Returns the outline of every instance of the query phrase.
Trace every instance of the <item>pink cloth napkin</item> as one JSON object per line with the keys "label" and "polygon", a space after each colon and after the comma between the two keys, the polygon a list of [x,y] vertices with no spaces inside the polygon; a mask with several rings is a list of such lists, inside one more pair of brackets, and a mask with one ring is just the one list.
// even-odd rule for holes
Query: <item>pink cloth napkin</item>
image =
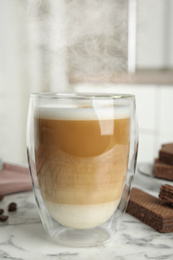
{"label": "pink cloth napkin", "polygon": [[29,173],[29,171],[27,167],[19,166],[8,163],[3,163],[2,168],[0,171],[0,195],[4,195],[18,192],[27,191],[31,190],[32,188],[31,179]]}

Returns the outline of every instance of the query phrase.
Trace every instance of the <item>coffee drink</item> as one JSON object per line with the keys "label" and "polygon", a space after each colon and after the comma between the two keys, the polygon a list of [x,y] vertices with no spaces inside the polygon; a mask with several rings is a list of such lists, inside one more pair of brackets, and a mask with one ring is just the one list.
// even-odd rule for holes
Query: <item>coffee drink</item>
{"label": "coffee drink", "polygon": [[51,216],[62,225],[72,228],[79,229],[86,229],[95,227],[105,222],[112,216],[118,205],[123,191],[127,170],[129,152],[130,134],[130,120],[129,115],[124,107],[120,108],[112,107],[101,107],[96,109],[89,107],[78,107],[64,108],[39,106],[35,114],[35,156],[39,187],[46,206]]}

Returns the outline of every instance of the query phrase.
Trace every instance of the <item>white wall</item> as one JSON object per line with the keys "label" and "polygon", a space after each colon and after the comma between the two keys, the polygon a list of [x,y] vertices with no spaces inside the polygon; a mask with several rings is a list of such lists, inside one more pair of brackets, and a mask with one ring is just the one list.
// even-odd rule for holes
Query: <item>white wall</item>
{"label": "white wall", "polygon": [[[4,158],[9,161],[26,161],[25,141],[26,117],[29,93],[28,92],[28,81],[26,77],[25,64],[23,61],[25,58],[22,51],[23,45],[18,43],[22,43],[22,37],[20,42],[21,34],[24,39],[25,37],[25,33],[22,29],[24,27],[18,26],[18,22],[15,5],[15,1],[10,1],[1,1],[0,16],[0,43],[1,41],[0,50],[0,157]],[[4,10],[8,10],[8,14]]]}
{"label": "white wall", "polygon": [[137,69],[152,69],[173,68],[173,0],[137,0],[137,22],[136,26],[137,32],[136,37],[137,35],[136,63]]}

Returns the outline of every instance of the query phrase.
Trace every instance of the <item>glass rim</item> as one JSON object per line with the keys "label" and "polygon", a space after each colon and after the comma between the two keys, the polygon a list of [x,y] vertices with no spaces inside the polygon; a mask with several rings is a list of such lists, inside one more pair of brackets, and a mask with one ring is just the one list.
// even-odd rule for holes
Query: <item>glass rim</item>
{"label": "glass rim", "polygon": [[113,99],[117,100],[124,99],[135,99],[135,95],[133,94],[128,94],[110,93],[106,93],[92,92],[94,93],[88,92],[82,92],[84,93],[74,92],[40,92],[36,93],[32,93],[31,96],[32,98],[43,99],[49,99],[47,100],[54,99],[66,99],[83,100],[108,99]]}

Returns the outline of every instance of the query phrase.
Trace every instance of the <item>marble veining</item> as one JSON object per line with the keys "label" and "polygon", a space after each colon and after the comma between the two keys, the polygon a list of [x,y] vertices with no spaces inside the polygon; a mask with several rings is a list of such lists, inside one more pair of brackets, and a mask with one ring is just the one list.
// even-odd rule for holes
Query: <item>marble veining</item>
{"label": "marble veining", "polygon": [[[96,260],[94,259],[103,260],[148,260],[156,260],[154,259],[162,260],[166,259],[173,260],[173,233],[161,234],[129,215],[125,214],[119,229],[113,240],[108,243],[96,247],[86,248],[73,248],[63,247],[56,244],[49,238],[43,228],[37,209],[33,194],[32,192],[24,192],[26,193],[13,194],[5,197],[0,203],[0,207],[5,209],[7,214],[7,209],[8,203],[15,201],[18,205],[17,211],[9,213],[9,219],[7,223],[0,223],[0,259],[19,260],[50,260],[54,259],[63,260]],[[139,173],[135,178],[134,186],[138,187],[142,184],[144,190],[147,190],[147,182],[152,180],[147,179],[141,183],[142,178]],[[152,191],[153,195],[158,193],[158,185],[156,185]]]}

